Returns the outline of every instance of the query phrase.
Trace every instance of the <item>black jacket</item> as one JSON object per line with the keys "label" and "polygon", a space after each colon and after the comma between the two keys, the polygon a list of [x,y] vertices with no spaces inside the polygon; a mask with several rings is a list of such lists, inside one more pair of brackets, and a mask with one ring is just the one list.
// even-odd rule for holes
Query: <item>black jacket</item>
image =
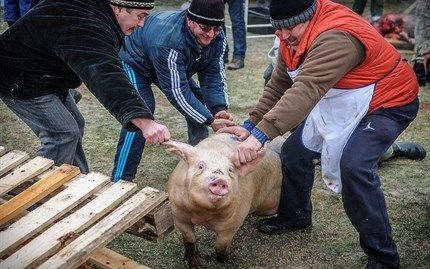
{"label": "black jacket", "polygon": [[135,126],[130,123],[131,119],[141,117],[153,119],[151,111],[133,88],[121,65],[118,54],[123,42],[124,36],[111,8],[108,0],[42,0],[10,28],[0,36],[0,89],[3,93],[11,94],[11,88],[13,97],[19,99],[26,99],[48,94],[55,94],[62,97],[70,88],[75,88],[83,82],[109,112],[125,127],[130,130],[138,130]]}

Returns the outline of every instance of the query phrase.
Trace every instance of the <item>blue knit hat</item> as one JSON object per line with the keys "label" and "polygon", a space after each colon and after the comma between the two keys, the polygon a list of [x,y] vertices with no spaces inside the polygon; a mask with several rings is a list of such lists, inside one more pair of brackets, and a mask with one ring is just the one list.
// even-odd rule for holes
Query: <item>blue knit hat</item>
{"label": "blue knit hat", "polygon": [[277,29],[284,28],[291,28],[299,24],[307,21],[311,19],[314,15],[316,11],[316,0],[272,0],[269,8],[270,14],[270,18],[272,26]]}

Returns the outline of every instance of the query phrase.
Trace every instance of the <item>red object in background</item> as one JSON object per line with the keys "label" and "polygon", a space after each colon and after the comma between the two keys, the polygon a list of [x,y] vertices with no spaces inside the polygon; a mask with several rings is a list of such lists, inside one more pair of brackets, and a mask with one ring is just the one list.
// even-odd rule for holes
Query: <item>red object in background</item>
{"label": "red object in background", "polygon": [[409,42],[411,42],[411,38],[409,34],[405,31],[404,14],[397,14],[389,13],[384,15],[379,21],[373,24],[373,25],[382,36],[395,39],[402,40]]}

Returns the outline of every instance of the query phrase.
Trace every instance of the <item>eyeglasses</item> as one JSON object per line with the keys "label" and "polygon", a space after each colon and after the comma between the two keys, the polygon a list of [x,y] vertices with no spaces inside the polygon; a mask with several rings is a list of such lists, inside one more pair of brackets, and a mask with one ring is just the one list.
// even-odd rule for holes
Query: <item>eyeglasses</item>
{"label": "eyeglasses", "polygon": [[196,23],[204,33],[209,33],[212,29],[214,33],[215,34],[219,34],[222,29],[222,26],[213,26],[203,25],[196,22]]}

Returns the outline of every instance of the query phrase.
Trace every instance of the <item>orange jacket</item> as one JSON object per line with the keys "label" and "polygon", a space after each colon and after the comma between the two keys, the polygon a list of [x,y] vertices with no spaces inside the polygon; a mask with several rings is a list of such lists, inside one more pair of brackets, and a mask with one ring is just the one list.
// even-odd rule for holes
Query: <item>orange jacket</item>
{"label": "orange jacket", "polygon": [[366,56],[363,62],[358,66],[349,71],[344,77],[335,84],[334,88],[341,89],[354,89],[373,84],[375,84],[375,90],[369,108],[369,113],[382,106],[386,108],[403,106],[409,103],[415,99],[417,95],[419,87],[413,70],[392,45],[387,42],[370,24],[347,8],[339,4],[326,0],[317,0],[317,10],[310,22],[295,53],[293,52],[291,47],[285,44],[280,46],[280,52],[286,64],[288,70],[296,70],[305,58],[307,52],[315,39],[322,33],[326,31],[335,29],[348,32],[359,40],[365,48]]}

